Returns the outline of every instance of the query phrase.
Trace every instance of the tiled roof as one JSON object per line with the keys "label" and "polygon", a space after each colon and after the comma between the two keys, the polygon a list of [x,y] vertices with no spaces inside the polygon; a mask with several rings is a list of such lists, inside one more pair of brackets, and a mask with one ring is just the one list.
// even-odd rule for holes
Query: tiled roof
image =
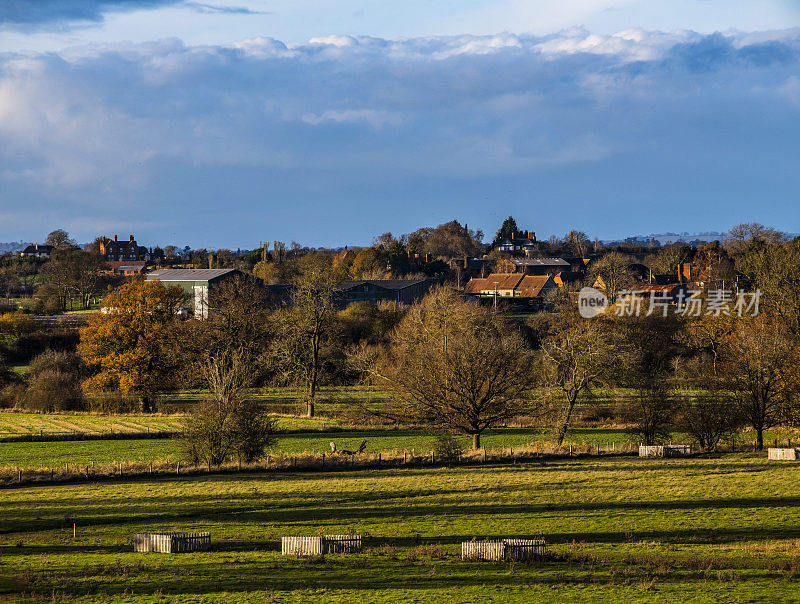
{"label": "tiled roof", "polygon": [[522,297],[534,297],[538,296],[543,288],[551,278],[548,274],[541,276],[525,276],[519,284],[517,288],[518,295]]}

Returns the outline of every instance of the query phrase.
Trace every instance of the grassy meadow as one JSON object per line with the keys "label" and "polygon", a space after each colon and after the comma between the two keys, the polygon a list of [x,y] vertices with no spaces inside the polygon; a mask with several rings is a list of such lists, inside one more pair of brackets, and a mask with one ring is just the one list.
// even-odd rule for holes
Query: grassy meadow
{"label": "grassy meadow", "polygon": [[[19,600],[162,602],[262,601],[371,602],[514,602],[585,601],[791,602],[800,599],[800,466],[767,461],[762,454],[733,454],[717,457],[663,460],[614,457],[499,466],[301,473],[218,475],[0,489],[0,598]],[[460,542],[474,538],[541,535],[552,544],[549,558],[532,564],[461,562],[458,556]],[[289,534],[343,533],[353,530],[365,536],[366,553],[306,560],[279,556],[279,537]],[[132,553],[131,538],[135,532],[211,530],[212,552],[170,555]]]}
{"label": "grassy meadow", "polygon": [[[0,467],[38,468],[62,466],[66,463],[84,465],[91,463],[102,465],[129,462],[143,463],[165,461],[177,462],[181,456],[181,439],[126,439],[122,438],[113,440],[92,440],[41,442],[0,442]],[[363,440],[367,441],[366,453],[389,452],[428,454],[434,448],[435,436],[418,430],[364,429],[343,429],[331,432],[315,430],[283,433],[278,436],[276,444],[269,452],[274,455],[290,455],[304,453],[330,453],[330,442],[334,441],[339,449],[356,449]],[[543,447],[552,445],[549,431],[530,428],[506,428],[488,431],[481,440],[488,451],[513,448],[534,447],[539,444]],[[566,446],[600,445],[606,449],[635,444],[635,438],[620,429],[582,428],[571,431]],[[460,440],[465,449],[471,445],[471,439],[463,436]]]}

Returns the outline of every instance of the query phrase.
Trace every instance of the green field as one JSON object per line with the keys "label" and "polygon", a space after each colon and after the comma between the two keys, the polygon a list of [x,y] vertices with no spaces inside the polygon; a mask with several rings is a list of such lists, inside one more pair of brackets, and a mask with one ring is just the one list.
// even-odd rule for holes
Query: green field
{"label": "green field", "polygon": [[[121,439],[111,440],[92,440],[41,442],[0,442],[0,469],[6,467],[26,469],[60,467],[67,463],[85,466],[91,463],[101,466],[123,463],[175,462],[181,459],[181,439]],[[367,441],[366,452],[374,454],[380,452],[403,455],[403,451],[420,455],[427,454],[434,448],[435,438],[430,432],[406,429],[335,429],[331,431],[325,420],[308,420],[301,418],[279,418],[279,426],[288,431],[278,435],[276,445],[268,452],[273,455],[290,455],[304,453],[330,453],[330,442],[335,442],[339,450],[356,449],[363,440]],[[482,438],[482,445],[489,451],[504,451],[510,448],[530,448],[540,447],[542,452],[553,450],[554,445],[550,431],[533,428],[502,428],[487,431]],[[587,452],[587,448],[600,446],[605,451],[631,449],[638,444],[637,438],[621,428],[573,428],[568,434],[564,449],[574,445],[576,452]],[[736,439],[739,447],[752,446],[752,435],[743,434]],[[786,444],[787,434],[765,433],[767,443],[776,438]],[[673,442],[691,442],[687,436],[675,433],[672,438]],[[471,438],[461,436],[460,440],[465,450],[471,446]],[[147,418],[162,420],[179,424],[180,418]],[[793,435],[794,443],[798,441],[797,435]]]}
{"label": "green field", "polygon": [[[149,439],[145,440],[121,439],[117,440],[94,440],[50,442],[12,442],[0,443],[0,467],[9,466],[24,468],[59,467],[67,463],[83,465],[91,463],[102,465],[130,462],[145,463],[180,459],[181,439]],[[330,453],[330,442],[334,441],[339,449],[356,449],[363,440],[367,441],[366,453],[389,452],[427,454],[434,448],[435,437],[428,433],[412,430],[342,430],[333,432],[314,431],[285,433],[279,436],[276,445],[269,451],[273,454]],[[533,429],[506,428],[488,431],[481,442],[490,451],[518,447],[534,447],[539,442],[543,448],[550,443],[550,432]],[[635,444],[635,439],[620,429],[575,429],[570,433],[567,445],[583,446],[600,444],[607,449],[625,444]],[[464,437],[460,439],[465,449],[470,445],[471,439]]]}
{"label": "green field", "polygon": [[[800,469],[791,464],[767,462],[762,455],[738,454],[723,457],[680,460],[642,460],[635,458],[574,459],[527,465],[444,469],[391,469],[353,472],[209,476],[9,489],[0,490],[0,597],[20,599],[23,594],[59,601],[165,601],[468,602],[607,601],[788,602],[800,600],[800,523]],[[552,544],[553,556],[532,565],[463,562],[458,559],[459,542],[473,538],[541,535]],[[281,557],[278,552],[280,535],[338,533],[352,530],[366,536],[365,554],[308,560]],[[176,555],[136,554],[130,551],[133,532],[210,529],[214,545],[213,552]]]}

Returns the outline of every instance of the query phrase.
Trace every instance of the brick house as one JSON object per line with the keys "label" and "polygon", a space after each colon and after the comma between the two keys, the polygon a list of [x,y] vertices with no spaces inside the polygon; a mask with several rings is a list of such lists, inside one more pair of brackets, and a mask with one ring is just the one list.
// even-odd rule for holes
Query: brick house
{"label": "brick house", "polygon": [[119,241],[116,234],[113,240],[107,237],[101,237],[99,244],[100,255],[107,261],[131,261],[138,260],[139,248],[132,234],[128,240]]}

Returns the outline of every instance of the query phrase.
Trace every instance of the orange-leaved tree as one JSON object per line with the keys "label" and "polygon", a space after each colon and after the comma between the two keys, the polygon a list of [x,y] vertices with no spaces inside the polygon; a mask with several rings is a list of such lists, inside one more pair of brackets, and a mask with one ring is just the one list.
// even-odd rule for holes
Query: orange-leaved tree
{"label": "orange-leaved tree", "polygon": [[138,396],[142,411],[151,411],[155,394],[164,386],[174,364],[176,344],[171,336],[170,326],[176,321],[176,313],[187,297],[181,288],[173,286],[167,287],[159,281],[135,281],[123,285],[109,293],[104,300],[103,311],[92,315],[80,332],[79,353],[94,374],[83,383],[86,391],[105,391],[114,390]]}

